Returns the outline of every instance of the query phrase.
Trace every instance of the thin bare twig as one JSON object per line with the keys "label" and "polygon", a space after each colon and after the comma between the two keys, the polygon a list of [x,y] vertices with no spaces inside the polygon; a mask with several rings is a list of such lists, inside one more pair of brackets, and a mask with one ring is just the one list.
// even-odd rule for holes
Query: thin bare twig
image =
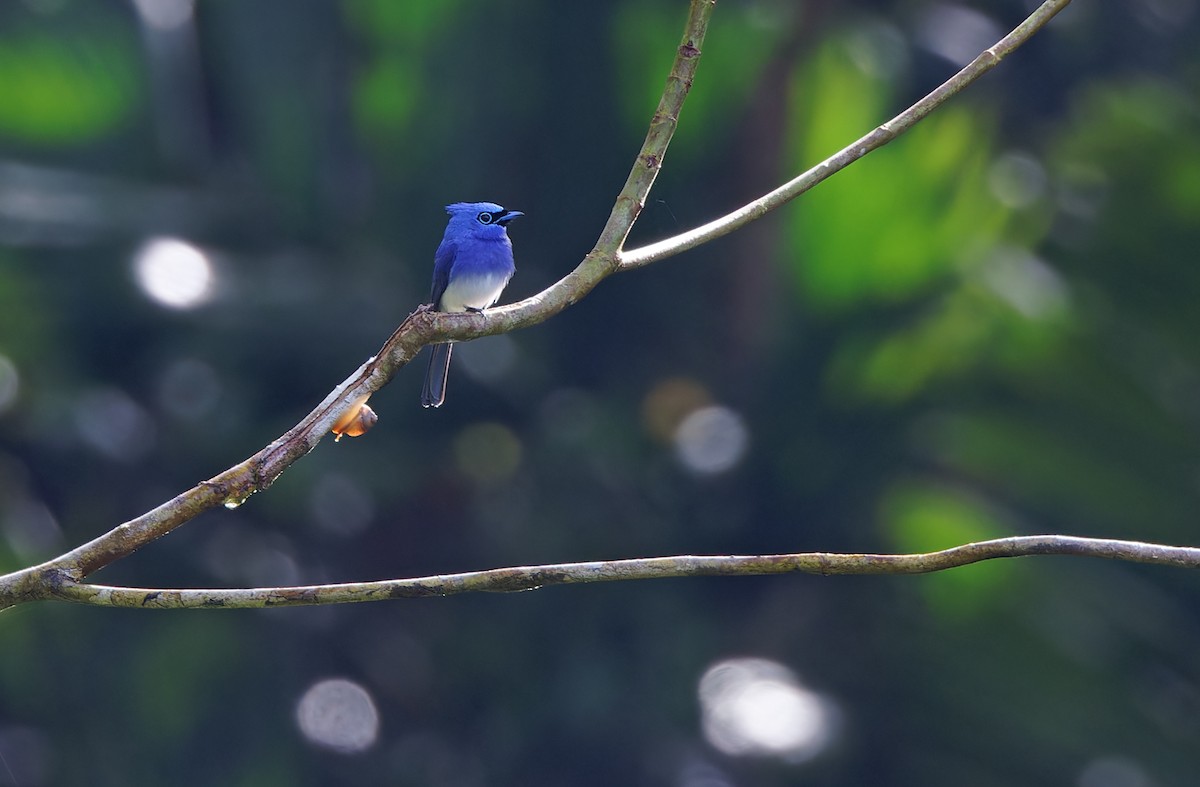
{"label": "thin bare twig", "polygon": [[641,267],[691,249],[728,234],[780,207],[861,158],[895,139],[992,68],[1037,32],[1068,4],[1071,0],[1047,0],[1016,28],[933,91],[898,115],[787,183],[756,200],[714,221],[664,240],[620,254],[620,269]]}
{"label": "thin bare twig", "polygon": [[1050,535],[1012,537],[974,543],[924,554],[865,554],[811,553],[747,556],[678,556],[514,567],[418,578],[310,586],[245,589],[153,589],[113,587],[64,581],[56,586],[49,597],[79,603],[103,606],[165,609],[196,608],[253,608],[350,603],[461,594],[471,592],[514,592],[559,585],[704,576],[750,576],[798,573],[827,575],[856,574],[914,574],[935,572],[992,559],[1042,555],[1084,556],[1179,567],[1200,568],[1200,548],[1168,546],[1130,541]]}

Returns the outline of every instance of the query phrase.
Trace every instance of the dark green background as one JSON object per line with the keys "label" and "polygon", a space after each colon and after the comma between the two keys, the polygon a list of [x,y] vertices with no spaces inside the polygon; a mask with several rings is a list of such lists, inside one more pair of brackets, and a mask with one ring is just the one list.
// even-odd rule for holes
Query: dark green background
{"label": "dark green background", "polygon": [[[172,586],[238,586],[375,579],[544,562],[674,554],[926,550],[986,537],[1053,532],[1195,544],[1200,476],[1200,112],[1200,15],[1194,1],[1079,2],[1023,49],[913,132],[750,228],[683,256],[609,280],[576,307],[535,329],[459,347],[445,407],[424,412],[417,402],[424,357],[371,400],[382,419],[367,438],[326,443],[237,511],[214,511],[96,576],[101,582]],[[493,200],[529,214],[511,227],[519,267],[505,300],[530,296],[569,271],[594,242],[640,142],[680,34],[686,2],[200,0],[182,27],[154,29],[130,2],[9,0],[0,5],[0,351],[19,376],[19,393],[0,416],[0,569],[15,569],[73,547],[239,461],[293,425],[424,300],[448,201]],[[587,586],[347,607],[267,611],[147,612],[35,604],[0,615],[0,784],[181,785],[1059,785],[1141,787],[1193,784],[1200,759],[1200,580],[1184,571],[1058,557],[978,565],[928,577],[699,579]],[[727,1],[717,7],[692,97],[631,245],[665,237],[737,207],[860,136],[930,89],[1023,18],[1028,3]],[[720,754],[702,736],[696,683],[709,665],[739,655],[774,660],[839,708],[834,744],[805,764]],[[651,402],[721,404],[743,419],[750,441],[740,464],[716,477],[691,473],[647,415]],[[382,721],[376,745],[349,756],[309,745],[293,721],[297,700],[316,680],[347,677],[371,693]],[[156,306],[136,285],[131,261],[154,236],[182,237],[212,255],[219,285],[210,303],[182,312]],[[490,379],[467,370],[508,358]]]}

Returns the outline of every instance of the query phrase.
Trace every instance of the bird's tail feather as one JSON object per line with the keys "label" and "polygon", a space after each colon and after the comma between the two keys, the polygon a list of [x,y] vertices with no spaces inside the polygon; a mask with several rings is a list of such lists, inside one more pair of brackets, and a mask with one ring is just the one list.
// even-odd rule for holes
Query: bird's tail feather
{"label": "bird's tail feather", "polygon": [[451,356],[452,344],[446,343],[433,345],[422,393],[422,407],[438,407],[444,402],[448,372]]}

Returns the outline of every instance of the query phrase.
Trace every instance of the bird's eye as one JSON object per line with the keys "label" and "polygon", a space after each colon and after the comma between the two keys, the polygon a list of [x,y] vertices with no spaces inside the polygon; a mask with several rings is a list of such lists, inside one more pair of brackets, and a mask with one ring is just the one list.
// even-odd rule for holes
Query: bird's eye
{"label": "bird's eye", "polygon": [[494,219],[493,214],[488,212],[482,212],[477,216],[477,220],[482,224],[487,225],[492,223]]}

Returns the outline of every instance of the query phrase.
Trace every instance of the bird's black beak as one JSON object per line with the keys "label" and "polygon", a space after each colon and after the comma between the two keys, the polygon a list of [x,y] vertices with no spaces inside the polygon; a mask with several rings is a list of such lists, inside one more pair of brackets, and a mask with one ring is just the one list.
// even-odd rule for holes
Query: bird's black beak
{"label": "bird's black beak", "polygon": [[526,215],[522,212],[513,210],[505,210],[499,217],[494,220],[493,222],[505,227],[512,219]]}

